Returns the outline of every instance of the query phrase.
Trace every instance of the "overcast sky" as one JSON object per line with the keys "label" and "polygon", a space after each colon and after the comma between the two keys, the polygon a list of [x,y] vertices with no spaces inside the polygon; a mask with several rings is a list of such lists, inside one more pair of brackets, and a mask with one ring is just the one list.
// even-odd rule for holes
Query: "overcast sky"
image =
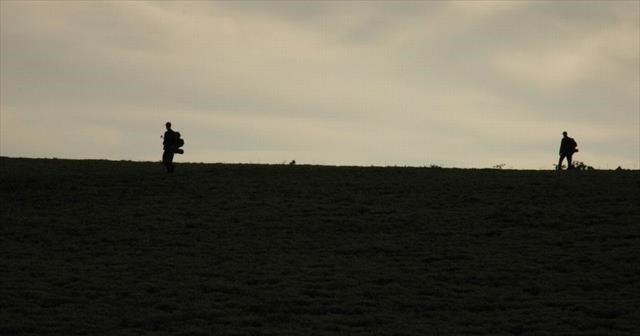
{"label": "overcast sky", "polygon": [[578,141],[580,152],[573,157],[597,168],[640,168],[640,1],[581,1],[367,2],[252,2],[0,1],[0,62],[1,156],[20,157],[96,158],[160,161],[164,123],[169,120],[185,139],[185,154],[176,161],[281,163],[295,159],[298,163],[329,164],[489,167],[503,163],[512,168],[551,169],[557,160],[561,133],[565,130]]}

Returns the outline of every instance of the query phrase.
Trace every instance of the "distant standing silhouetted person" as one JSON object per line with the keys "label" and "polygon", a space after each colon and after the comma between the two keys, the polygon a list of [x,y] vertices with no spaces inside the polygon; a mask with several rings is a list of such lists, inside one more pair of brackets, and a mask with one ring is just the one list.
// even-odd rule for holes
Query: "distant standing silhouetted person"
{"label": "distant standing silhouetted person", "polygon": [[171,129],[171,124],[172,123],[168,122],[164,125],[166,126],[166,130],[163,137],[163,147],[164,151],[162,160],[165,167],[168,173],[173,173],[175,166],[173,162],[174,153],[178,150],[178,133]]}
{"label": "distant standing silhouetted person", "polygon": [[578,152],[577,145],[576,141],[572,138],[568,137],[566,130],[563,133],[563,139],[562,137],[559,153],[559,161],[557,167],[558,170],[562,170],[562,163],[565,157],[567,160],[567,169],[573,169],[572,162],[572,155],[576,152]]}

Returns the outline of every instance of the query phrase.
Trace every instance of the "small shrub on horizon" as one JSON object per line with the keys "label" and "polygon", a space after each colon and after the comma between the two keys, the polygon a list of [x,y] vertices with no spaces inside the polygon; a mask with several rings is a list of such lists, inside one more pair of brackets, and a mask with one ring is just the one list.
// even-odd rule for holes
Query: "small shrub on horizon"
{"label": "small shrub on horizon", "polygon": [[575,161],[573,165],[575,170],[584,170],[582,171],[589,170],[595,170],[595,168],[584,163],[585,162],[579,161]]}
{"label": "small shrub on horizon", "polygon": [[[595,170],[595,168],[584,163],[585,162],[579,161],[574,161],[572,166],[574,170],[579,170],[584,171],[591,170]],[[557,164],[553,164],[554,169],[556,170],[558,169],[558,165]],[[566,169],[567,166],[563,164],[561,167],[563,170]]]}

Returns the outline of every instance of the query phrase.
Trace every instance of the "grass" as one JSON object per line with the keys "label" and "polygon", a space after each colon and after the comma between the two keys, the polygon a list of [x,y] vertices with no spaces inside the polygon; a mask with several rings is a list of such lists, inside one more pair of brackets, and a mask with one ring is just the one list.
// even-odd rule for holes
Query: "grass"
{"label": "grass", "polygon": [[640,173],[636,171],[601,171],[575,172],[265,165],[179,164],[174,175],[166,175],[160,163],[23,159],[0,158],[0,335],[413,335],[436,334],[543,335],[635,335],[640,334]]}

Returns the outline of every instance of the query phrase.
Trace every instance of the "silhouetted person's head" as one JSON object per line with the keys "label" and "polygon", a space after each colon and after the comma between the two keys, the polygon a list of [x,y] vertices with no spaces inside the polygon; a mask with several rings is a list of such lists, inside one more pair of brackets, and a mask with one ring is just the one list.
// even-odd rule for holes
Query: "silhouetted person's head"
{"label": "silhouetted person's head", "polygon": [[569,134],[565,131],[561,134],[563,134],[563,137],[567,137],[568,135]]}
{"label": "silhouetted person's head", "polygon": [[168,121],[165,125],[167,130],[171,129],[171,123],[169,122]]}

